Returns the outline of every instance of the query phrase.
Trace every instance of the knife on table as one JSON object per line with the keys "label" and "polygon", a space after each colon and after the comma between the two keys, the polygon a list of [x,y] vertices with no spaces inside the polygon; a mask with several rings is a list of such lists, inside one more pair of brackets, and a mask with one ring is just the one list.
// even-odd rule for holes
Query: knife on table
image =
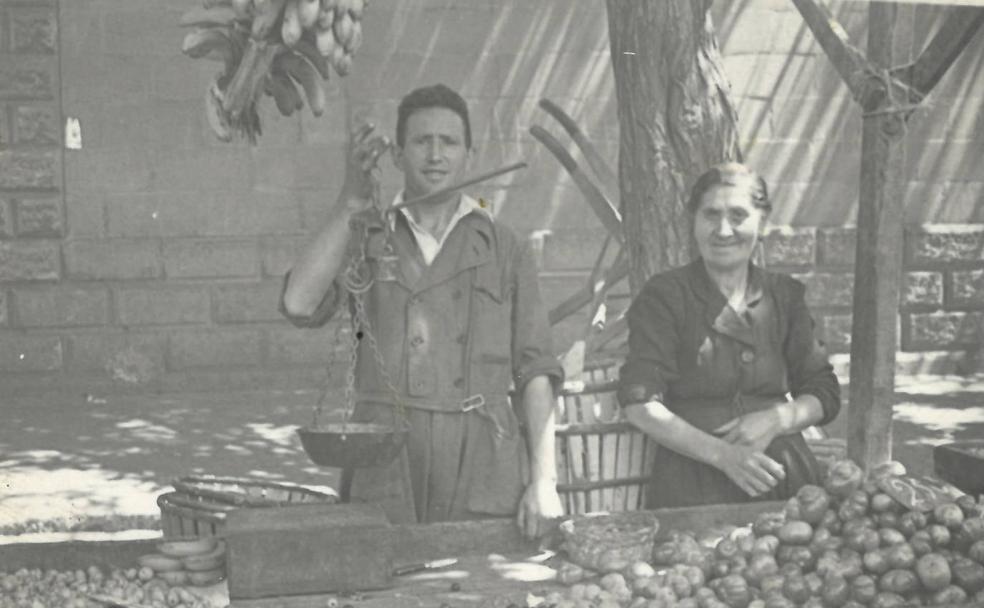
{"label": "knife on table", "polygon": [[456,558],[441,559],[407,565],[396,568],[393,572],[393,576],[400,576],[423,571],[444,568],[456,564],[459,560]]}

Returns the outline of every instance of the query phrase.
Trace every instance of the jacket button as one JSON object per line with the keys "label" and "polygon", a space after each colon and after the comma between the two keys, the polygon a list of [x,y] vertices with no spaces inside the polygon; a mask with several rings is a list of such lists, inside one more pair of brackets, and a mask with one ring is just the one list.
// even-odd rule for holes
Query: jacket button
{"label": "jacket button", "polygon": [[460,289],[456,289],[452,292],[451,296],[453,300],[458,300],[462,297],[462,293]]}
{"label": "jacket button", "polygon": [[418,336],[414,336],[411,340],[410,342],[411,346],[415,347],[419,347],[424,341],[422,337]]}
{"label": "jacket button", "polygon": [[464,344],[466,341],[466,334],[462,333],[457,336],[456,341],[459,344]]}
{"label": "jacket button", "polygon": [[752,363],[755,359],[755,355],[753,351],[749,350],[743,350],[741,353],[741,360],[745,363]]}
{"label": "jacket button", "polygon": [[456,388],[462,388],[464,385],[464,379],[459,377],[459,378],[455,379],[453,383]]}

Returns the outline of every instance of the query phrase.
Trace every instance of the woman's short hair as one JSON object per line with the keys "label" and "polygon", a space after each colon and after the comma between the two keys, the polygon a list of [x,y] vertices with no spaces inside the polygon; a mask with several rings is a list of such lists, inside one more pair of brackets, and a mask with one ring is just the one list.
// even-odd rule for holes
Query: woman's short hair
{"label": "woman's short hair", "polygon": [[472,144],[471,131],[467,102],[455,91],[442,83],[414,89],[402,99],[398,107],[398,111],[396,131],[396,144],[402,148],[405,144],[407,119],[417,110],[438,107],[449,109],[459,115],[463,123],[466,148],[470,149]]}
{"label": "woman's short hair", "polygon": [[695,214],[700,207],[704,195],[713,188],[720,186],[742,186],[747,187],[752,200],[752,204],[767,214],[773,209],[768,194],[767,185],[762,177],[745,165],[735,162],[720,164],[710,168],[697,179],[692,189],[688,203],[688,208],[691,213]]}

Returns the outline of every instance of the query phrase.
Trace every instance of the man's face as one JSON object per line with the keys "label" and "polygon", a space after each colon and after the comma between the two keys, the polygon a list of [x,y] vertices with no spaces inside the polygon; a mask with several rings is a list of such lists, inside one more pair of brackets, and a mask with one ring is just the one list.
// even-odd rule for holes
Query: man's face
{"label": "man's face", "polygon": [[414,111],[406,120],[404,146],[394,148],[394,163],[404,174],[405,199],[411,199],[428,194],[458,182],[462,179],[472,153],[466,146],[464,123],[458,113],[443,107],[432,107]]}

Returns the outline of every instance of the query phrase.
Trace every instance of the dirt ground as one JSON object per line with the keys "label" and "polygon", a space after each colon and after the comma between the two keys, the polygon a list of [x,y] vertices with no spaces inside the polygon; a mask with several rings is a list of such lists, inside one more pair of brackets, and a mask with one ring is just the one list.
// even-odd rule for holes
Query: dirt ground
{"label": "dirt ground", "polygon": [[[11,535],[42,522],[77,522],[90,518],[131,518],[151,522],[160,513],[155,498],[177,477],[193,473],[256,477],[332,488],[337,482],[337,471],[316,467],[306,456],[293,429],[310,421],[317,393],[307,391],[147,395],[57,395],[0,398],[4,420],[0,424],[0,535]],[[972,378],[958,377],[899,378],[894,414],[893,455],[915,473],[932,472],[932,446],[956,440],[984,439],[984,375]],[[832,436],[844,436],[846,408],[828,430]]]}

